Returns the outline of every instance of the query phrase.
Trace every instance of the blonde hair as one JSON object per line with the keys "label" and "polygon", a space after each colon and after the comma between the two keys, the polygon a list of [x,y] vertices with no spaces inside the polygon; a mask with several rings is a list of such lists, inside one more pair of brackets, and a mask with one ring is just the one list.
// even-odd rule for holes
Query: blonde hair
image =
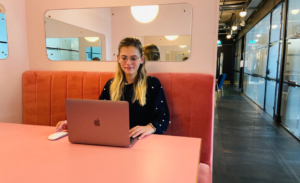
{"label": "blonde hair", "polygon": [[[144,63],[139,66],[135,80],[133,84],[134,92],[133,98],[132,99],[132,103],[134,103],[137,99],[142,107],[146,104],[147,81],[147,73],[145,67],[146,62],[144,60]],[[125,74],[120,65],[118,61],[117,63],[117,71],[113,80],[113,81],[110,86],[110,96],[112,101],[120,101],[120,100],[123,95],[125,83],[126,77],[125,79]],[[141,43],[138,39],[134,38],[131,38],[127,37],[122,40],[119,44],[118,49],[118,54],[120,54],[120,51],[122,47],[128,47],[132,46],[138,49],[141,55],[141,57],[143,56],[142,51],[142,47]]]}
{"label": "blonde hair", "polygon": [[145,58],[145,60],[158,61],[160,58],[160,54],[159,50],[156,45],[152,44],[148,44],[143,47],[143,51]]}

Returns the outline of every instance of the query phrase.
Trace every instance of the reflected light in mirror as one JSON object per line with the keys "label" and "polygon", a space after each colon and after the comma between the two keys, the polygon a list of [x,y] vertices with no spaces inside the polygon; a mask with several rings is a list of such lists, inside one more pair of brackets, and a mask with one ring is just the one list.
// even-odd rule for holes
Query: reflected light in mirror
{"label": "reflected light in mirror", "polygon": [[259,34],[257,34],[256,37],[261,37],[261,35]]}
{"label": "reflected light in mirror", "polygon": [[295,15],[299,13],[299,9],[295,9],[291,10],[291,13]]}
{"label": "reflected light in mirror", "polygon": [[187,51],[190,52],[190,50]]}
{"label": "reflected light in mirror", "polygon": [[134,18],[139,22],[144,23],[148,23],[154,20],[157,16],[159,10],[159,6],[157,5],[152,5],[148,6],[131,6],[131,12]]}
{"label": "reflected light in mirror", "polygon": [[165,35],[166,39],[173,41],[171,40],[176,40],[179,36],[178,35],[174,35],[172,36],[166,36]]}
{"label": "reflected light in mirror", "polygon": [[86,40],[90,42],[95,42],[100,39],[99,38],[99,37],[85,37]]}
{"label": "reflected light in mirror", "polygon": [[231,38],[231,35],[230,34],[226,36],[228,40],[229,39]]}
{"label": "reflected light in mirror", "polygon": [[178,47],[183,48],[187,47],[187,45],[181,45]]}
{"label": "reflected light in mirror", "polygon": [[276,29],[278,27],[275,23],[275,25],[272,25],[272,29]]}
{"label": "reflected light in mirror", "polygon": [[256,42],[260,41],[258,40],[260,39],[255,39]]}
{"label": "reflected light in mirror", "polygon": [[7,35],[6,18],[5,11],[4,7],[0,4],[0,59],[6,59],[8,56],[8,46]]}

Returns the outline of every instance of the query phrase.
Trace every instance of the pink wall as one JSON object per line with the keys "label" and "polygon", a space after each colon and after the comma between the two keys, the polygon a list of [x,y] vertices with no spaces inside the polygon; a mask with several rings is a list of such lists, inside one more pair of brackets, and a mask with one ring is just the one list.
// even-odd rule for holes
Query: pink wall
{"label": "pink wall", "polygon": [[0,60],[0,122],[22,123],[22,73],[29,69],[28,60],[27,43],[27,39],[25,17],[25,0],[1,0],[0,4],[2,4],[6,11],[7,26],[8,38],[8,47],[9,53],[8,58],[4,60]]}
{"label": "pink wall", "polygon": [[[135,0],[127,1],[117,0],[103,1],[87,0],[83,1],[79,0],[42,0],[26,0],[26,14],[29,62],[30,70],[66,70],[99,71],[115,71],[116,66],[116,62],[92,62],[76,61],[72,62],[68,61],[54,62],[47,59],[45,54],[46,50],[45,51],[44,15],[47,10],[54,9],[86,8],[109,7],[127,6],[136,5],[162,4],[177,3],[182,3],[182,0]],[[216,66],[216,53],[217,49],[216,45],[218,32],[219,0],[186,0],[185,2],[190,4],[192,8],[192,14],[193,18],[192,27],[192,33],[191,56],[189,60],[185,62],[176,63],[164,62],[148,62],[147,65],[148,72],[170,72],[193,73],[206,73],[214,75]],[[79,17],[76,21],[87,21],[84,19]]]}

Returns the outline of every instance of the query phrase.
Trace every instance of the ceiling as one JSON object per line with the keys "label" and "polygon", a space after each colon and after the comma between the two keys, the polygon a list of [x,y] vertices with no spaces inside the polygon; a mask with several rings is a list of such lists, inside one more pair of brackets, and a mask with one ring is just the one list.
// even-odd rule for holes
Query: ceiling
{"label": "ceiling", "polygon": [[[232,26],[235,22],[238,27],[237,31],[233,31],[232,34],[235,35],[237,34],[239,30],[241,30],[247,20],[251,15],[257,8],[258,6],[262,1],[263,0],[220,0],[219,24],[219,35],[226,34],[228,34],[231,30]],[[240,17],[239,13],[240,13],[243,7],[246,8],[247,14],[245,17]]]}

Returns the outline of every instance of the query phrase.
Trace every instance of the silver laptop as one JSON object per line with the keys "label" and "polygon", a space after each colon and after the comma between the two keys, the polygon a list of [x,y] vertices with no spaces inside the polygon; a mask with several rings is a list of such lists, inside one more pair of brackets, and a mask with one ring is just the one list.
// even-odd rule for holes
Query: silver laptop
{"label": "silver laptop", "polygon": [[68,133],[69,141],[73,143],[87,144],[102,145],[111,146],[130,147],[138,138],[129,138],[129,105],[127,101],[119,101],[97,100],[68,99],[66,100],[66,110],[68,126]]}

